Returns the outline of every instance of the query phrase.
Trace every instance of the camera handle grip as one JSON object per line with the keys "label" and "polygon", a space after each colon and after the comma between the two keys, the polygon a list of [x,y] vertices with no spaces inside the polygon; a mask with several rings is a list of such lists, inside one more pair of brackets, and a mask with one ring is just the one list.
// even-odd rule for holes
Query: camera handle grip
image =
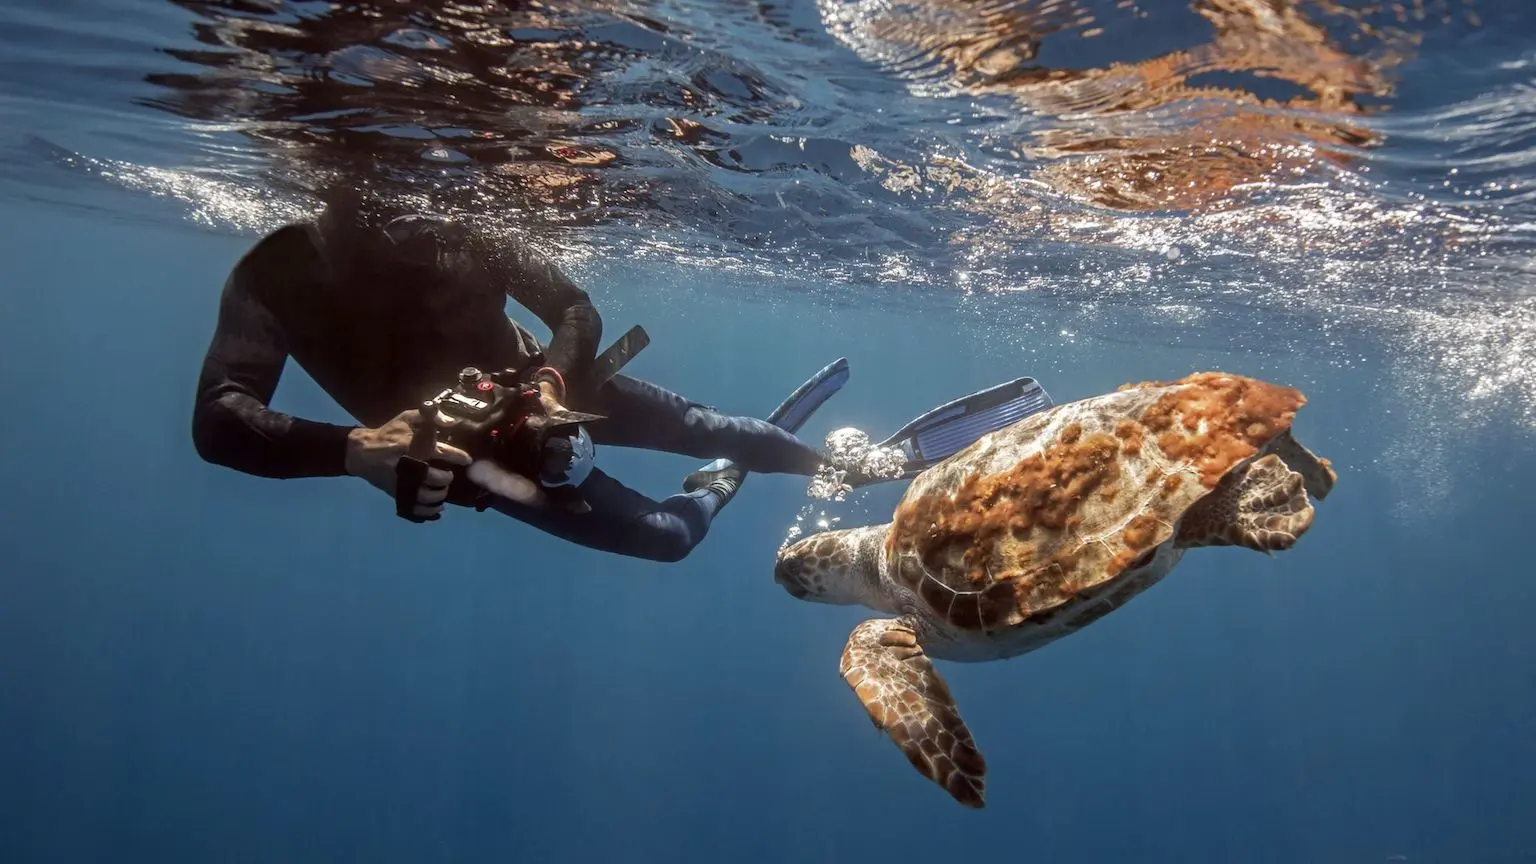
{"label": "camera handle grip", "polygon": [[418,524],[438,520],[440,513],[427,517],[418,516],[414,512],[418,493],[425,480],[429,466],[450,470],[452,466],[448,463],[432,458],[436,454],[437,434],[437,404],[429,400],[418,408],[419,419],[413,430],[412,440],[407,454],[398,461],[395,468],[397,480],[395,490],[396,515]]}

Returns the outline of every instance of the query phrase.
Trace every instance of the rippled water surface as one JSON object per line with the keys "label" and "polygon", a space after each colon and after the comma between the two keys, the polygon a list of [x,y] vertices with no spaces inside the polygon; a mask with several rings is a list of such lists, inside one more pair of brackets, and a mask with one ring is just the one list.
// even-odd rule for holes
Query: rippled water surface
{"label": "rippled water surface", "polygon": [[[1035,373],[1053,388],[1070,360],[1112,346],[1118,380],[1142,380],[1136,353],[1178,349],[1243,360],[1245,371],[1308,369],[1302,388],[1374,408],[1343,420],[1355,434],[1319,444],[1362,473],[1371,465],[1392,484],[1391,516],[1428,531],[1458,507],[1488,506],[1473,529],[1520,524],[1530,515],[1527,474],[1498,475],[1510,503],[1492,504],[1489,467],[1530,451],[1536,419],[1536,7],[1528,0],[617,0],[574,2],[320,2],[305,0],[8,0],[0,9],[0,201],[22,208],[249,238],[308,211],[328,183],[363,183],[531,240],[585,280],[631,266],[672,274],[634,299],[672,294],[740,318],[730,290],[783,310],[808,297],[894,361],[922,354],[922,321],[948,341],[1027,351]],[[1400,635],[1437,677],[1420,695],[1440,706],[1479,674],[1525,669],[1526,677],[1459,696],[1508,737],[1530,717],[1497,699],[1530,685],[1531,643],[1508,636],[1501,654],[1455,654],[1480,632],[1504,634],[1467,610],[1514,616],[1519,603],[1466,598],[1485,574],[1519,569],[1515,530],[1460,547],[1454,534],[1425,549],[1365,544],[1332,557],[1342,580],[1388,575],[1346,601],[1321,593],[1291,614],[1351,628],[1388,597],[1440,597]],[[1406,731],[1382,762],[1459,765],[1445,740]],[[1438,790],[1520,810],[1530,787],[1508,779]],[[709,335],[722,353],[734,337],[770,354],[790,342],[742,318],[735,336]],[[1369,699],[1375,682],[1405,664],[1381,648],[1369,676],[1334,686]],[[1022,768],[999,780],[1018,807],[1046,806]],[[432,830],[455,836],[484,827],[455,802]],[[1275,760],[1327,766],[1323,733]],[[618,737],[626,730],[573,702],[567,713]],[[1368,743],[1395,715],[1358,709]],[[1273,847],[1253,860],[1392,860],[1385,840],[1376,859],[1287,857]],[[807,661],[829,676],[841,635]],[[621,315],[666,329],[659,303]],[[840,859],[810,840],[792,851],[807,860]],[[983,741],[1006,760],[999,717]],[[1272,624],[1300,652],[1304,627]],[[831,359],[794,357],[793,378]],[[869,761],[900,760],[888,743],[875,743]],[[1530,860],[1497,843],[1500,856],[1434,860]],[[984,700],[984,670],[968,681],[974,705]],[[570,618],[599,613],[565,598]],[[626,281],[607,296],[622,306]]]}
{"label": "rippled water surface", "polygon": [[[614,249],[808,280],[835,292],[916,286],[932,292],[1020,292],[1022,303],[1081,308],[1081,329],[1135,338],[1243,340],[1261,330],[1270,346],[1328,353],[1347,366],[1359,338],[1406,348],[1404,378],[1440,373],[1471,398],[1460,410],[1494,403],[1536,423],[1536,353],[1531,283],[1534,11],[1522,1],[1423,0],[1399,3],[1200,0],[1191,3],[830,0],[791,2],[365,3],[272,2],[76,3],[68,16],[26,0],[6,5],[6,114],[27,119],[28,149],[5,160],[6,181],[51,198],[69,171],[177,198],[210,224],[255,231],[311,206],[307,192],[337,177],[366,180],[547,239],[572,259]],[[89,137],[50,129],[41,106],[92,119]],[[90,49],[84,60],[55,50],[61,43]]]}

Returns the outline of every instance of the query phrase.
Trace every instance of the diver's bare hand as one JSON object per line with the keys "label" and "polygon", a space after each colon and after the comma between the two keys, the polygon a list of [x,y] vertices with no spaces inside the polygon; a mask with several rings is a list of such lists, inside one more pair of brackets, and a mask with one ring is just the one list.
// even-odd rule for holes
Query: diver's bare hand
{"label": "diver's bare hand", "polygon": [[[415,408],[398,415],[380,427],[352,429],[348,434],[345,459],[345,471],[350,475],[359,477],[392,497],[396,493],[396,464],[409,453],[414,429],[419,416]],[[413,515],[430,519],[440,514],[452,477],[451,471],[430,465],[417,494]],[[472,461],[470,455],[461,449],[439,442],[432,459],[467,467]]]}
{"label": "diver's bare hand", "polygon": [[547,380],[541,380],[538,385],[541,404],[546,414],[555,415],[567,410],[560,400],[559,392],[553,383]]}

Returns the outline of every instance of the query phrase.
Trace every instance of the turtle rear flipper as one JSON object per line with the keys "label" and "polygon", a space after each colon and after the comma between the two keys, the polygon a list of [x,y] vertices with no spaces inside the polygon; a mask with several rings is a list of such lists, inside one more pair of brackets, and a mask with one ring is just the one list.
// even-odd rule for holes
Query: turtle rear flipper
{"label": "turtle rear flipper", "polygon": [[1278,455],[1269,454],[1227,474],[1210,493],[1193,506],[1181,521],[1176,545],[1182,548],[1205,546],[1238,546],[1265,552],[1282,551],[1290,548],[1311,525],[1315,512],[1308,498],[1303,475],[1291,470]]}
{"label": "turtle rear flipper", "polygon": [[1279,435],[1272,441],[1267,449],[1286,463],[1287,467],[1301,475],[1307,491],[1310,495],[1320,501],[1326,498],[1331,491],[1336,481],[1336,474],[1327,460],[1316,456],[1295,439],[1289,429]]}

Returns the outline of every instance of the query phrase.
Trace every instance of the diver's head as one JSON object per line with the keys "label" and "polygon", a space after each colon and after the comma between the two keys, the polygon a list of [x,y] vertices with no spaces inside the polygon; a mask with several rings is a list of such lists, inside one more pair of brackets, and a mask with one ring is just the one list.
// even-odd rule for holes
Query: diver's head
{"label": "diver's head", "polygon": [[419,284],[443,269],[445,255],[458,244],[460,228],[447,218],[424,212],[408,203],[391,198],[382,192],[366,188],[343,188],[326,193],[323,209],[316,221],[328,258],[340,273],[355,279],[365,279],[385,287],[390,284]]}

